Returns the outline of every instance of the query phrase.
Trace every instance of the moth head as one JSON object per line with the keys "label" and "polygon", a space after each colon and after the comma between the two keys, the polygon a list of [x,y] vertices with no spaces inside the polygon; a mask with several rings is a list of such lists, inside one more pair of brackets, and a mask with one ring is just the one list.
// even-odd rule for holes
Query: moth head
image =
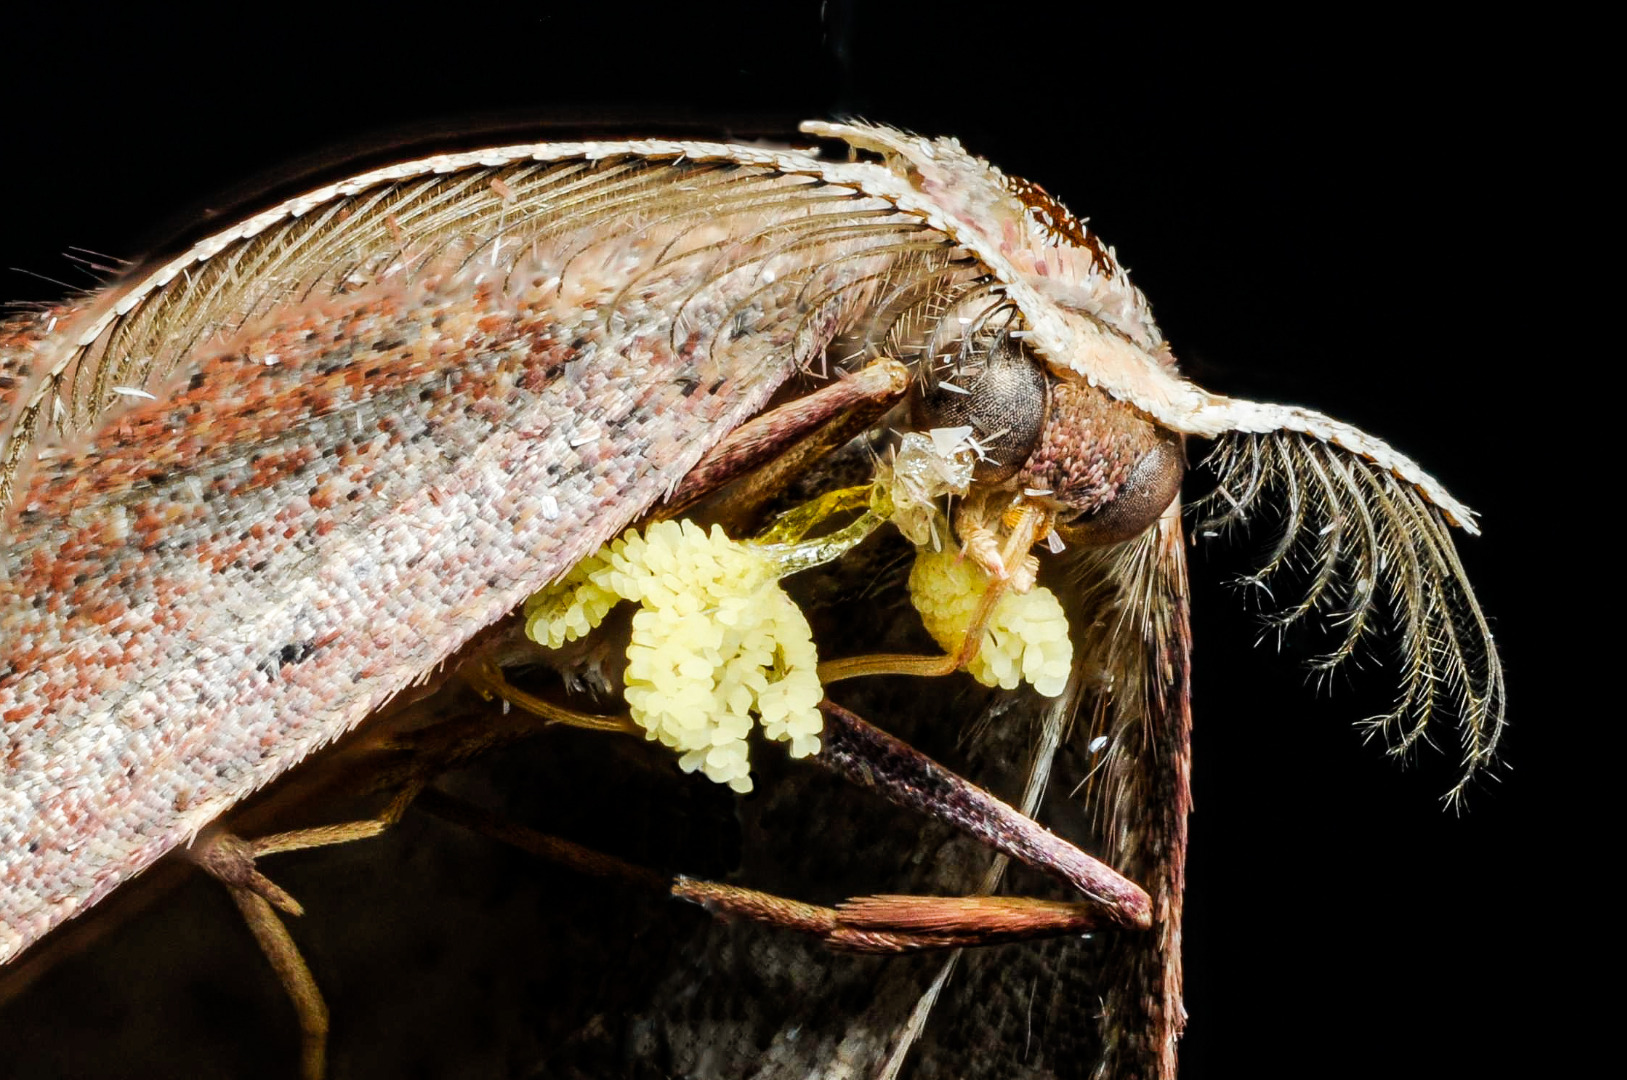
{"label": "moth head", "polygon": [[[1144,299],[1110,249],[1042,187],[992,168],[949,139],[932,140],[864,124],[809,124],[803,129],[881,156],[896,204],[912,209],[976,260],[982,274],[971,285],[910,309],[949,329],[950,349],[928,344],[916,369],[928,371],[912,403],[916,426],[970,429],[984,457],[976,476],[987,494],[1049,502],[1063,540],[1095,547],[1133,539],[1147,531],[1173,503],[1182,479],[1186,435],[1213,441],[1207,464],[1217,483],[1200,505],[1199,534],[1215,535],[1229,525],[1273,520],[1282,526],[1261,567],[1244,582],[1264,588],[1274,574],[1302,572],[1304,594],[1270,619],[1280,631],[1309,616],[1337,629],[1339,641],[1315,666],[1326,674],[1345,662],[1367,635],[1393,626],[1404,661],[1395,707],[1370,723],[1401,754],[1424,738],[1430,716],[1446,707],[1458,714],[1465,782],[1492,759],[1504,722],[1503,674],[1492,637],[1457,555],[1451,528],[1478,533],[1474,514],[1412,460],[1372,435],[1310,409],[1232,399],[1195,385],[1180,374]],[[1005,500],[983,500],[997,514]]]}
{"label": "moth head", "polygon": [[1052,511],[1057,532],[1070,545],[1100,546],[1132,539],[1151,527],[1175,499],[1186,471],[1182,437],[1071,372],[1055,372],[1019,337],[1001,327],[987,333],[987,341],[936,354],[920,364],[910,397],[911,426],[924,430],[969,428],[978,456],[972,476],[979,484],[1004,488]]}

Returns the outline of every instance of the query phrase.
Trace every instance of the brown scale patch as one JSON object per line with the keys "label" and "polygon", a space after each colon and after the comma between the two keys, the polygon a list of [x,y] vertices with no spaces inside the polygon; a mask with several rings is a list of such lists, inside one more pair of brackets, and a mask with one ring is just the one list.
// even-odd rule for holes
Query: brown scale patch
{"label": "brown scale patch", "polygon": [[1006,176],[1004,185],[1025,207],[1030,216],[1044,228],[1053,242],[1087,250],[1091,253],[1093,267],[1105,276],[1112,277],[1119,271],[1116,263],[1095,234],[1090,232],[1083,221],[1036,183],[1020,177]]}
{"label": "brown scale patch", "polygon": [[[449,317],[467,336],[450,342],[436,332],[434,346],[423,341],[412,318],[402,316],[402,296],[389,293],[362,298],[341,312],[334,301],[308,304],[284,313],[277,326],[256,328],[257,340],[240,350],[227,349],[203,361],[188,382],[154,401],[121,413],[116,423],[101,430],[86,454],[53,470],[53,482],[35,488],[30,500],[53,506],[83,505],[119,496],[117,489],[133,480],[159,480],[174,470],[209,476],[201,461],[222,460],[255,448],[247,457],[248,471],[213,475],[210,486],[215,497],[229,497],[272,486],[310,466],[316,457],[308,446],[267,447],[269,434],[289,431],[325,417],[403,395],[423,383],[426,393],[444,394],[446,368],[439,357],[448,350],[462,354],[497,349],[524,332],[511,318],[480,312],[481,299],[472,297]],[[382,433],[390,445],[398,445],[407,435],[389,416],[375,416],[357,441]],[[389,326],[389,338],[371,331]],[[357,451],[364,454],[371,448],[363,441]]]}
{"label": "brown scale patch", "polygon": [[[451,340],[402,311],[400,295],[362,294],[282,310],[274,324],[257,327],[260,337],[238,349],[227,341],[153,401],[129,407],[77,447],[43,462],[23,503],[61,508],[54,525],[34,521],[24,530],[51,540],[33,548],[20,564],[22,594],[44,597],[44,604],[11,612],[6,635],[43,644],[11,656],[6,678],[28,671],[83,627],[120,627],[136,601],[170,599],[155,571],[179,557],[216,576],[236,569],[252,573],[293,544],[330,534],[352,510],[382,491],[388,479],[387,449],[417,439],[446,419],[457,420],[486,377],[475,363],[445,364],[441,355],[477,356],[534,333],[548,316],[493,315],[493,297],[473,291],[438,305],[440,324],[458,327],[465,335]],[[284,501],[279,511],[258,521],[217,519],[217,512],[276,491]],[[576,354],[558,345],[515,365],[535,390],[547,384],[535,369],[557,369]],[[318,424],[344,424],[349,435],[337,447],[298,433]],[[101,659],[113,686],[130,658],[110,654]],[[409,401],[418,406],[405,426],[389,417]],[[75,521],[74,507],[101,508]]]}

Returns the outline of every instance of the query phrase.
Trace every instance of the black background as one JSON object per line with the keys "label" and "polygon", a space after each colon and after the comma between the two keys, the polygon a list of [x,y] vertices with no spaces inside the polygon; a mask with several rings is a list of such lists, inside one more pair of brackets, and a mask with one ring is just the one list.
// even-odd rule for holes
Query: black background
{"label": "black background", "polygon": [[174,231],[205,232],[227,205],[292,178],[424,139],[457,146],[546,136],[547,125],[627,132],[784,133],[800,118],[850,114],[959,138],[975,153],[1046,186],[1118,248],[1191,376],[1213,390],[1319,408],[1394,442],[1481,514],[1486,535],[1460,545],[1507,661],[1512,724],[1500,768],[1457,815],[1440,803],[1455,775],[1452,730],[1404,770],[1348,724],[1379,709],[1392,684],[1371,668],[1318,693],[1292,660],[1254,646],[1254,623],[1223,581],[1246,564],[1224,549],[1195,548],[1195,786],[1187,952],[1189,1023],[1182,1075],[1510,1075],[1564,1071],[1553,1055],[1588,1036],[1562,966],[1592,949],[1591,867],[1566,854],[1585,817],[1576,797],[1590,784],[1583,727],[1620,710],[1571,710],[1562,687],[1594,676],[1579,657],[1583,629],[1560,614],[1561,589],[1595,588],[1573,550],[1585,508],[1559,495],[1554,478],[1580,473],[1579,424],[1553,395],[1552,372],[1579,361],[1544,324],[1565,317],[1566,268],[1550,259],[1551,192],[1533,179],[1567,151],[1533,94],[1535,44],[1462,27],[1349,13],[1308,23],[1110,16],[1087,5],[1004,5],[956,16],[937,6],[835,4],[778,10],[675,5],[655,15],[624,6],[466,3],[412,14],[271,6],[195,15],[129,10],[10,17],[0,100],[7,122],[0,204],[0,290],[9,299],[44,299],[92,284],[69,247],[130,259],[163,246]]}

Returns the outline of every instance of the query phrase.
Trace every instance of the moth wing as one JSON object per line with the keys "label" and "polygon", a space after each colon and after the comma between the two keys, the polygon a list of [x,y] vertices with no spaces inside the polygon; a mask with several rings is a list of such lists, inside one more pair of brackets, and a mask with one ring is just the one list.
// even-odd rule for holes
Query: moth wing
{"label": "moth wing", "polygon": [[653,143],[509,148],[397,166],[320,190],[244,222],[110,291],[0,326],[0,508],[10,501],[0,558],[0,713],[6,728],[6,783],[0,791],[0,961],[8,958],[191,836],[219,814],[361,720],[546,581],[560,575],[672,488],[713,443],[758,409],[858,314],[879,284],[941,262],[950,240],[860,187],[827,185],[812,158],[725,147]]}

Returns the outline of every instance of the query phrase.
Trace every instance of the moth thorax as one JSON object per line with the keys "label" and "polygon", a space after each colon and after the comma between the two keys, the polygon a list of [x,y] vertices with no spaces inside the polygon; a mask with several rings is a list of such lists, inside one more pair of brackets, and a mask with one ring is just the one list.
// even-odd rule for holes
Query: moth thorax
{"label": "moth thorax", "polygon": [[1021,469],[1018,481],[1025,490],[1047,492],[1060,506],[1059,530],[1068,542],[1092,545],[1113,543],[1132,538],[1154,523],[1177,495],[1184,472],[1184,450],[1179,435],[1162,428],[1133,407],[1079,381],[1061,377],[1051,380],[1050,409],[1034,450]]}

